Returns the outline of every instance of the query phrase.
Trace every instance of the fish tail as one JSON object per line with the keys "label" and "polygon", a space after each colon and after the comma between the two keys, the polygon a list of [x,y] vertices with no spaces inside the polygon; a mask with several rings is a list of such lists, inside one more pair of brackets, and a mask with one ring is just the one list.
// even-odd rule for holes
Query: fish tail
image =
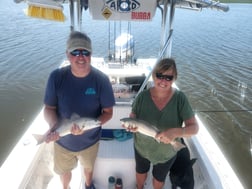
{"label": "fish tail", "polygon": [[34,134],[33,135],[33,136],[37,142],[37,145],[39,145],[45,141],[45,139],[44,135]]}
{"label": "fish tail", "polygon": [[185,145],[180,142],[176,141],[172,141],[170,144],[172,145],[174,150],[176,151],[180,151],[182,149],[186,147]]}

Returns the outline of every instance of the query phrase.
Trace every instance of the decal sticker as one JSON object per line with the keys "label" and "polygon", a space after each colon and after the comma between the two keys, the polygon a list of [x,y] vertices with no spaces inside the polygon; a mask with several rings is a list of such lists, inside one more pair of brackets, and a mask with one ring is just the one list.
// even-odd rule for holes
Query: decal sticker
{"label": "decal sticker", "polygon": [[137,9],[141,6],[139,2],[136,0],[106,0],[105,4],[110,10],[118,12],[128,13],[133,11]]}

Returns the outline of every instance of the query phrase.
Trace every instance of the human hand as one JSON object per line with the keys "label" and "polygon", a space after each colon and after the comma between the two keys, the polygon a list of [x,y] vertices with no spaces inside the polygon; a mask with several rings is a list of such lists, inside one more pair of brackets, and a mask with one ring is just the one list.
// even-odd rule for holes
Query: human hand
{"label": "human hand", "polygon": [[45,142],[48,143],[52,141],[56,141],[60,138],[59,133],[58,133],[54,131],[53,132],[49,131],[47,135],[46,133],[46,137]]}
{"label": "human hand", "polygon": [[175,129],[176,128],[170,128],[172,129],[168,129],[164,131],[157,134],[155,138],[159,141],[166,144],[172,143],[175,139],[176,137],[175,132],[176,134]]}
{"label": "human hand", "polygon": [[74,123],[72,127],[71,128],[71,133],[74,135],[80,135],[84,133],[84,132],[78,125]]}
{"label": "human hand", "polygon": [[138,129],[139,128],[134,125],[124,124],[122,124],[122,127],[126,129],[126,131],[131,132],[137,132]]}

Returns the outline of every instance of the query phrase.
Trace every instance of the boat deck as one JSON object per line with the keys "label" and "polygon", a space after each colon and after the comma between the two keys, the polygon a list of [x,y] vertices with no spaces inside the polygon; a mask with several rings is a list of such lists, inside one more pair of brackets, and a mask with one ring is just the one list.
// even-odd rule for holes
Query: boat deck
{"label": "boat deck", "polygon": [[[113,176],[117,178],[122,178],[123,182],[123,189],[134,189],[136,181],[135,180],[135,165],[133,147],[133,138],[122,142],[115,139],[111,140],[101,140],[98,155],[95,166],[94,175],[94,183],[97,189],[102,189],[107,188],[108,178],[109,176]],[[38,161],[37,167],[26,189],[32,189],[35,185],[37,189],[52,189],[59,188],[61,184],[59,178],[53,171],[52,144],[44,144],[40,147],[43,148],[43,156]],[[127,117],[130,110],[130,106],[124,105],[116,105],[114,112],[114,118],[104,125],[104,129],[121,129],[121,124],[118,118]],[[76,188],[82,189],[85,178],[82,174],[82,169],[80,165],[73,171],[73,176],[71,184],[71,188]],[[200,167],[197,163],[194,165],[195,183],[195,188],[200,189],[206,189],[210,188],[204,180]],[[146,184],[145,189],[152,189],[152,182],[149,174]],[[167,176],[165,188],[171,188],[169,178]],[[199,157],[192,155],[192,157]]]}

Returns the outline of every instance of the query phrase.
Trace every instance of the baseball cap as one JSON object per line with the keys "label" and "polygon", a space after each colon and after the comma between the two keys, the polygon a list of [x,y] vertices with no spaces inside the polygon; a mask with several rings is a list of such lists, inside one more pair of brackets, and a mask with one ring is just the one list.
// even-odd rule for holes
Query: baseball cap
{"label": "baseball cap", "polygon": [[67,50],[68,52],[72,52],[73,50],[80,49],[85,49],[90,52],[92,52],[92,50],[91,39],[84,33],[83,33],[76,31],[72,31],[67,41]]}

